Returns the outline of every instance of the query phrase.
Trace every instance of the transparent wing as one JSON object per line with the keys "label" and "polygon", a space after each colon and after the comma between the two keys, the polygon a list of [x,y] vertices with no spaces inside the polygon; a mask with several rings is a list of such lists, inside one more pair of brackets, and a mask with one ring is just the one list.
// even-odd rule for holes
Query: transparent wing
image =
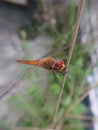
{"label": "transparent wing", "polygon": [[[57,76],[57,72],[54,71],[56,70],[52,70],[53,75],[55,80],[58,85],[59,83],[60,88],[61,87],[61,83],[58,78]],[[60,76],[61,76],[61,75],[60,74]]]}
{"label": "transparent wing", "polygon": [[14,88],[18,87],[20,83],[21,84],[25,79],[27,79],[34,71],[35,73],[36,67],[28,66],[27,67],[23,67],[24,71],[23,69],[23,73],[21,72],[16,72],[18,73],[14,75],[13,73],[13,76],[8,78],[7,80],[10,81],[8,83],[2,82],[2,85],[0,87],[0,99],[1,99],[7,94]]}
{"label": "transparent wing", "polygon": [[[27,68],[26,66],[23,72],[16,72],[18,73],[14,75],[13,73],[12,77],[10,77],[6,80],[8,80],[7,84],[6,81],[1,84],[3,85],[0,85],[0,99],[1,99],[7,94],[11,91],[11,89],[18,87],[20,83],[21,83],[26,79],[34,72],[35,72],[36,68],[37,67],[27,66]],[[52,56],[56,55],[64,50],[70,46],[68,45],[65,46],[60,48],[55,52],[54,51],[50,53],[43,56],[41,57],[43,58],[47,56]],[[61,85],[56,75],[54,70],[53,69],[53,74],[57,83],[59,82],[60,86],[61,86]],[[24,68],[23,66],[22,64],[22,68]]]}

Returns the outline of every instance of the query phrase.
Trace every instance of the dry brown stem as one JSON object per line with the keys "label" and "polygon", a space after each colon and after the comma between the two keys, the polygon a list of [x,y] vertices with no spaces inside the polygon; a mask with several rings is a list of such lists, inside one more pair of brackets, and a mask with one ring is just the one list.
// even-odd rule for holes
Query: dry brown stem
{"label": "dry brown stem", "polygon": [[63,113],[63,116],[59,119],[60,121],[59,122],[61,127],[62,125],[66,119],[66,117],[68,117],[70,113],[74,110],[76,106],[88,96],[90,90],[94,88],[98,85],[98,82],[97,82],[93,84],[92,85],[87,87],[88,88],[87,91],[85,91],[83,95],[77,100],[75,100],[77,101],[73,103],[67,111]]}
{"label": "dry brown stem", "polygon": [[[82,13],[85,1],[86,0],[80,0],[80,1],[77,14],[76,21],[73,33],[72,38],[72,39],[69,50],[68,54],[68,58],[66,63],[66,67],[69,68],[70,63],[72,55],[73,50],[77,35],[80,22],[80,20]],[[61,100],[64,89],[64,87],[66,79],[67,73],[65,73],[65,74],[62,81],[62,87],[59,95],[55,109],[54,115],[52,123],[52,127],[54,128],[56,124],[58,110],[60,105]]]}

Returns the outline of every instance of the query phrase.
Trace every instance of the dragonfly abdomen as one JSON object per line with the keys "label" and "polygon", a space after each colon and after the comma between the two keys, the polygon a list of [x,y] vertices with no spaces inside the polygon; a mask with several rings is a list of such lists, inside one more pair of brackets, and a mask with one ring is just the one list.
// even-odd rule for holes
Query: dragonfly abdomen
{"label": "dragonfly abdomen", "polygon": [[34,65],[38,65],[39,64],[39,60],[15,60],[18,62],[22,64]]}

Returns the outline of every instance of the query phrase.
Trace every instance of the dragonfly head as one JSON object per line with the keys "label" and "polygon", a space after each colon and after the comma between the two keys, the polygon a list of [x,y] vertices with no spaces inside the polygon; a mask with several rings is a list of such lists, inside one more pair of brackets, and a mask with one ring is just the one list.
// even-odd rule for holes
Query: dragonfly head
{"label": "dragonfly head", "polygon": [[66,66],[65,65],[63,60],[61,59],[59,59],[53,63],[52,68],[57,71],[63,75],[64,74],[68,71]]}
{"label": "dragonfly head", "polygon": [[64,68],[65,67],[64,62],[62,59],[59,59],[53,63],[52,68],[55,70],[59,70],[57,69]]}

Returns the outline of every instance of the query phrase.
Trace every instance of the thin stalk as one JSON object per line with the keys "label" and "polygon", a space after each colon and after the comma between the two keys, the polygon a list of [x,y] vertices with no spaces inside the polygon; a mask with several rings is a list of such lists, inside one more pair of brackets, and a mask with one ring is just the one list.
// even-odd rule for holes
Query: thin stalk
{"label": "thin stalk", "polygon": [[[16,130],[55,130],[53,129],[47,128],[43,128],[31,127],[15,127],[11,129],[14,130],[12,129]],[[59,129],[58,128],[58,130],[59,130]]]}
{"label": "thin stalk", "polygon": [[66,117],[74,120],[82,120],[89,121],[98,122],[98,117],[96,117],[85,115],[77,115],[71,114]]}
{"label": "thin stalk", "polygon": [[94,89],[98,84],[98,81],[96,82],[90,86],[86,87],[88,88],[86,92],[85,90],[85,93],[77,100],[73,103],[67,111],[63,113],[63,116],[59,119],[60,121],[59,122],[61,127],[62,125],[66,119],[66,116],[67,118],[69,114],[75,109],[77,105],[85,99],[88,95],[90,90]]}
{"label": "thin stalk", "polygon": [[[66,67],[69,68],[70,63],[72,55],[73,50],[77,35],[79,26],[82,13],[85,1],[86,0],[80,0],[80,1],[77,14],[76,21],[73,33],[72,38],[72,39],[69,50],[68,54],[68,58],[66,63]],[[57,116],[57,115],[59,108],[62,96],[63,92],[66,79],[67,73],[65,73],[65,74],[62,81],[62,87],[57,101],[54,114],[52,123],[52,127],[55,127]]]}

